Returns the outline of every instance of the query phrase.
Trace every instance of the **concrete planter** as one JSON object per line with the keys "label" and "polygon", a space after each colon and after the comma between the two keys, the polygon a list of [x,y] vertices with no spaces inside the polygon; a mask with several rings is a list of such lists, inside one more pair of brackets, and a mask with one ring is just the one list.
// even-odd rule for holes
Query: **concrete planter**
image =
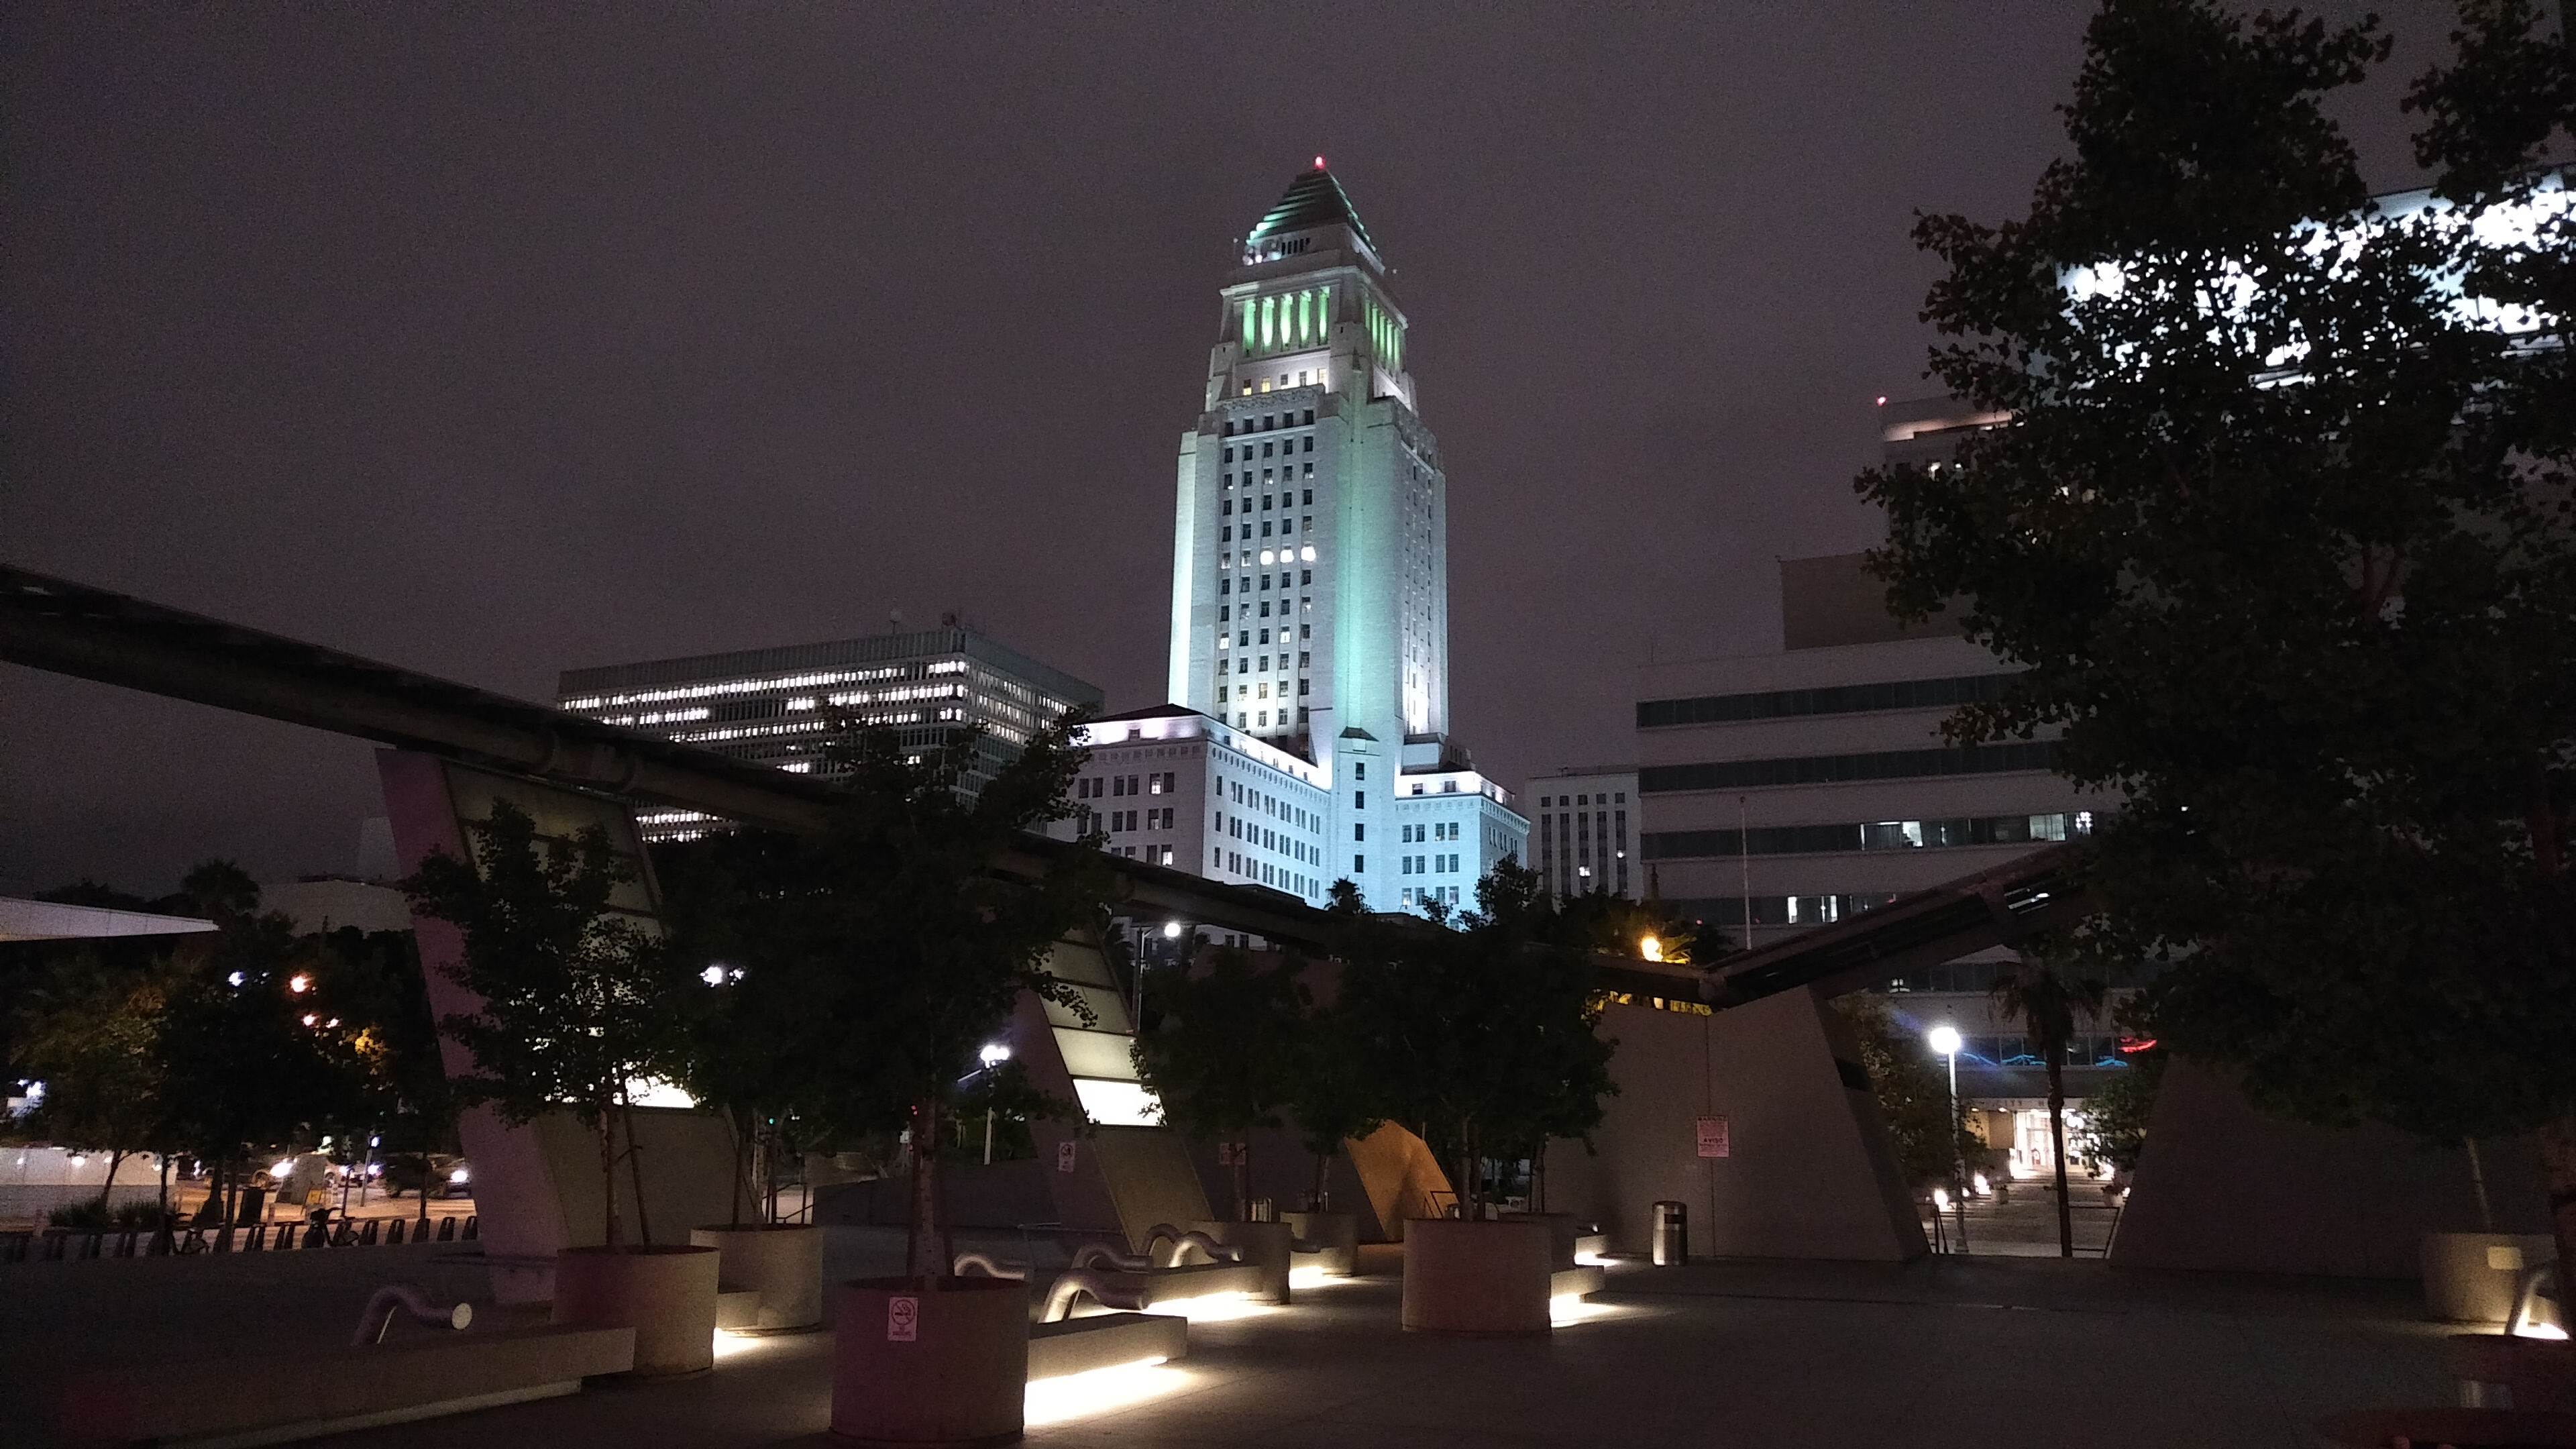
{"label": "concrete planter", "polygon": [[1191,1228],[1204,1232],[1218,1243],[1239,1248],[1242,1261],[1259,1269],[1261,1286],[1254,1296],[1273,1305],[1290,1303],[1289,1275],[1291,1266],[1293,1229],[1287,1222],[1246,1222],[1203,1220],[1190,1223]]}
{"label": "concrete planter", "polygon": [[2420,1263],[2428,1316],[2439,1321],[2504,1324],[2508,1319],[2525,1272],[2555,1258],[2554,1240],[2547,1234],[2426,1233],[2420,1239]]}
{"label": "concrete planter", "polygon": [[697,1228],[691,1232],[692,1245],[716,1249],[720,1258],[719,1281],[722,1292],[753,1291],[759,1295],[759,1307],[749,1332],[778,1333],[811,1331],[821,1326],[823,1234],[818,1227],[801,1223]]}
{"label": "concrete planter", "polygon": [[635,1330],[634,1375],[642,1377],[684,1374],[712,1368],[717,1309],[719,1255],[710,1248],[674,1246],[590,1247],[565,1249],[555,1257],[552,1322],[561,1325],[591,1328],[631,1327]]}
{"label": "concrete planter", "polygon": [[1357,1271],[1358,1217],[1349,1213],[1316,1211],[1286,1213],[1281,1216],[1295,1237],[1316,1243],[1321,1249],[1317,1264],[1326,1275],[1340,1277],[1354,1276]]}
{"label": "concrete planter", "polygon": [[1551,1234],[1545,1222],[1408,1219],[1404,1251],[1402,1325],[1406,1331],[1458,1336],[1528,1336],[1550,1332]]}
{"label": "concrete planter", "polygon": [[2348,1412],[2319,1420],[2314,1431],[2322,1449],[2386,1449],[2393,1441],[2476,1449],[2480,1446],[2506,1446],[2521,1449],[2576,1449],[2576,1414],[2485,1409],[2403,1408]]}
{"label": "concrete planter", "polygon": [[839,1442],[863,1445],[960,1446],[1007,1443],[1022,1437],[1029,1356],[1029,1310],[1026,1284],[1017,1280],[951,1277],[926,1279],[898,1278],[855,1279],[837,1286],[831,1433]]}

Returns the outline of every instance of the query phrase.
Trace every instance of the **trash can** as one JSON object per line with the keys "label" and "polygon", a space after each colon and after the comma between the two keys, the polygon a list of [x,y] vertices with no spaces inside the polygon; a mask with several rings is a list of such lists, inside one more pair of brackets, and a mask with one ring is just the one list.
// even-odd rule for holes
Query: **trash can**
{"label": "trash can", "polygon": [[1657,1266],[1677,1266],[1686,1263],[1688,1255],[1687,1210],[1683,1201],[1662,1200],[1653,1203],[1652,1262]]}
{"label": "trash can", "polygon": [[239,1191],[235,1226],[242,1227],[256,1226],[265,1222],[265,1204],[267,1189],[260,1186],[245,1186]]}

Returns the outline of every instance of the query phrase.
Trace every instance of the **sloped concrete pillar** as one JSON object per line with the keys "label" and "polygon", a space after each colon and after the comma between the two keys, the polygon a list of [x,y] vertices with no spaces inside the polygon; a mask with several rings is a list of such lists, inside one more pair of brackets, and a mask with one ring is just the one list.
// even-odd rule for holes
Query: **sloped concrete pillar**
{"label": "sloped concrete pillar", "polygon": [[[1697,1256],[1906,1261],[1929,1250],[1846,1026],[1813,990],[1799,989],[1710,1015],[1656,1008],[1644,1000],[1609,1008],[1598,1031],[1618,1044],[1610,1069],[1622,1092],[1608,1099],[1592,1156],[1578,1142],[1552,1145],[1546,1206],[1599,1220],[1615,1252],[1646,1252],[1655,1201],[1676,1200],[1688,1205],[1691,1251]],[[1698,1121],[1723,1118],[1726,1157],[1699,1156]]]}

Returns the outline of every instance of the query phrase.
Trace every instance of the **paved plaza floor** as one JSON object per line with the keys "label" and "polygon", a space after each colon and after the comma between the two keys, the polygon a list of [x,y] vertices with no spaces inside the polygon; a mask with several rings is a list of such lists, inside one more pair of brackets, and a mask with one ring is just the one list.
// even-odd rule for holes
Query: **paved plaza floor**
{"label": "paved plaza floor", "polygon": [[[1033,1389],[1031,1445],[1524,1446],[1823,1445],[2309,1446],[2311,1422],[2332,1410],[2381,1404],[2450,1402],[2437,1326],[2419,1321],[2413,1286],[2132,1275],[2093,1262],[1945,1259],[1899,1267],[1773,1263],[1613,1268],[1608,1290],[1542,1341],[1460,1341],[1407,1336],[1397,1327],[1399,1280],[1376,1275],[1300,1292],[1293,1306],[1194,1321],[1190,1357],[1162,1368],[1116,1371],[1074,1393]],[[828,1443],[829,1333],[787,1338],[726,1340],[716,1372],[678,1383],[599,1386],[579,1396],[331,1439],[347,1446],[743,1446]]]}

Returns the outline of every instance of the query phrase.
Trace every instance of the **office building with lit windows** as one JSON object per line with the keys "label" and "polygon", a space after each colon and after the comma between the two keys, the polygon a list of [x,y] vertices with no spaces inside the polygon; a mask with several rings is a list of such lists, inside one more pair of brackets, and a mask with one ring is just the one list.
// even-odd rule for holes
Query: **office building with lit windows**
{"label": "office building with lit windows", "polygon": [[1599,891],[1633,900],[1644,896],[1644,874],[1637,857],[1637,773],[1632,769],[1568,769],[1531,783],[1524,796],[1534,807],[1529,863],[1537,872],[1544,888],[1561,899]]}
{"label": "office building with lit windows", "polygon": [[1076,734],[1089,756],[1073,787],[1077,816],[1050,833],[1065,836],[1098,832],[1111,855],[1187,870],[1212,880],[1269,887],[1311,904],[1323,903],[1332,878],[1326,874],[1331,795],[1319,766],[1207,716],[1167,704],[1089,722]]}
{"label": "office building with lit windows", "polygon": [[1168,692],[1173,703],[1309,766],[1327,793],[1321,880],[1350,877],[1376,908],[1473,901],[1474,882],[1493,861],[1524,854],[1527,826],[1502,788],[1481,776],[1450,736],[1445,529],[1449,494],[1437,440],[1423,423],[1407,353],[1408,323],[1375,242],[1319,157],[1247,236],[1221,297],[1220,335],[1211,353],[1200,416],[1179,444]]}
{"label": "office building with lit windows", "polygon": [[[1635,713],[1642,858],[1649,888],[1690,916],[1758,945],[1876,908],[1906,894],[1986,869],[2057,841],[2082,838],[2118,797],[2080,789],[2052,770],[2055,745],[2048,738],[1957,748],[1939,733],[1958,706],[2001,697],[2012,668],[1962,635],[1948,614],[1910,626],[1888,616],[1884,585],[1866,573],[1859,554],[1781,561],[1782,648],[1776,653],[1645,666]],[[1945,1023],[1961,1032],[1960,1091],[1980,1104],[1980,1129],[2018,1177],[2048,1168],[2044,1065],[2019,1026],[1999,1014],[1988,993],[2014,953],[1997,947],[1883,982],[1899,1028],[1914,1034]],[[1884,454],[1892,462],[1940,464],[1962,436],[2002,420],[1944,399],[1890,405],[1882,414]],[[2120,1059],[2121,1030],[2109,1017],[2078,1020],[2065,1072],[2070,1096],[2080,1100]],[[2115,999],[2140,978],[2114,975]]]}
{"label": "office building with lit windows", "polygon": [[[866,726],[892,727],[905,745],[934,749],[958,726],[980,724],[990,732],[970,783],[980,784],[1026,740],[1031,730],[1076,706],[1096,711],[1103,692],[951,619],[935,629],[904,631],[838,641],[570,670],[559,675],[558,709],[796,773],[831,773],[827,747]],[[725,822],[696,812],[667,808],[646,810],[636,817],[648,841],[690,839]]]}

